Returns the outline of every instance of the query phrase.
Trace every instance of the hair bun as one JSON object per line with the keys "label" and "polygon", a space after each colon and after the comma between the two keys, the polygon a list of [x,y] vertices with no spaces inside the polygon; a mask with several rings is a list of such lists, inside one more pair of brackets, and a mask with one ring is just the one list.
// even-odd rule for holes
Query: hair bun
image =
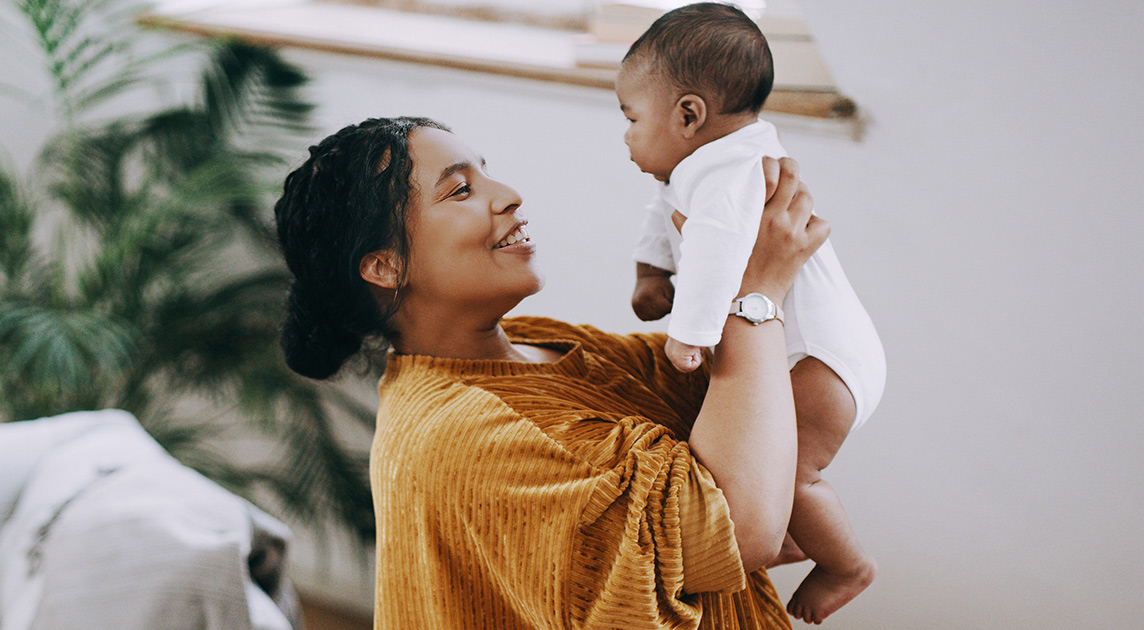
{"label": "hair bun", "polygon": [[347,359],[361,348],[363,338],[339,326],[335,325],[321,315],[299,292],[297,283],[293,283],[287,296],[287,316],[282,331],[281,344],[288,367],[300,375],[315,379],[325,379],[337,373]]}

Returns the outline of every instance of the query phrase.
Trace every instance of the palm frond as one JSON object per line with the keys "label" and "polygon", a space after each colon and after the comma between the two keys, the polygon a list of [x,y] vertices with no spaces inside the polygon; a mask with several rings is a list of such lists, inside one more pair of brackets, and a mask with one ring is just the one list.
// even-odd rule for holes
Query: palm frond
{"label": "palm frond", "polygon": [[0,97],[10,98],[14,100],[30,103],[36,100],[36,95],[20,87],[5,83],[0,82]]}
{"label": "palm frond", "polygon": [[239,133],[280,132],[309,133],[308,117],[313,106],[297,98],[296,90],[307,80],[303,74],[271,50],[234,40],[225,40],[212,53],[212,62],[202,81],[202,97],[203,111],[211,113],[209,123],[218,135],[231,137]]}
{"label": "palm frond", "polygon": [[134,33],[129,30],[115,31],[107,27],[107,23],[115,23],[115,15],[109,15],[116,7],[107,0],[70,1],[66,0],[16,0],[15,6],[27,19],[32,28],[65,115],[70,122],[82,107],[74,93],[77,87],[98,71],[108,74],[113,82],[118,82],[113,58],[129,49]]}
{"label": "palm frond", "polygon": [[[364,542],[374,535],[365,446],[347,448],[333,427],[349,418],[355,430],[372,426],[373,411],[350,397],[297,376],[286,368],[277,341],[288,276],[277,254],[269,210],[280,187],[287,154],[309,143],[311,105],[299,96],[307,78],[273,51],[235,41],[176,47],[150,56],[136,57],[136,31],[127,16],[137,5],[116,0],[15,0],[45,61],[65,125],[40,155],[37,196],[23,195],[15,178],[0,170],[0,357],[0,421],[113,405],[131,411],[168,452],[234,491],[255,500],[267,497],[284,512],[309,522],[341,523]],[[169,59],[171,50],[203,52],[198,98],[154,111],[95,123],[79,115],[87,107],[147,85],[139,81]],[[232,427],[243,427],[245,439],[263,441],[274,459],[249,465],[224,456]],[[49,215],[56,246],[42,242]],[[83,242],[82,252],[72,254],[68,239]],[[208,415],[188,415],[185,400]]]}
{"label": "palm frond", "polygon": [[6,360],[2,368],[7,374],[6,381],[23,383],[24,397],[35,402],[24,406],[21,412],[48,415],[64,411],[77,404],[98,408],[104,385],[115,383],[130,363],[138,341],[135,329],[128,323],[106,314],[88,310],[54,309],[32,304],[0,302],[0,346],[6,350]]}
{"label": "palm frond", "polygon": [[368,479],[368,456],[366,452],[351,453],[339,444],[331,428],[332,420],[319,395],[311,388],[298,388],[286,393],[282,402],[286,411],[280,436],[289,452],[283,461],[290,462],[291,471],[280,471],[288,481],[294,484],[293,495],[307,498],[303,504],[286,504],[285,508],[300,517],[331,518],[346,525],[362,540],[369,540],[374,534],[373,508]]}
{"label": "palm frond", "polygon": [[102,128],[90,130],[72,129],[50,140],[44,150],[41,159],[47,173],[49,190],[54,197],[66,205],[71,216],[97,229],[114,223],[120,215],[130,214],[122,211],[127,204],[128,160],[134,139],[125,123],[114,123]]}
{"label": "palm frond", "polygon": [[15,288],[31,261],[33,253],[32,231],[34,224],[34,216],[31,208],[23,197],[16,183],[9,173],[0,168],[0,288],[7,289]]}
{"label": "palm frond", "polygon": [[286,284],[285,274],[278,268],[257,274],[244,275],[212,288],[188,287],[179,292],[165,295],[160,303],[153,306],[149,314],[149,336],[154,339],[148,364],[154,368],[164,368],[172,371],[171,379],[177,387],[208,391],[220,386],[223,381],[245,380],[247,365],[256,362],[258,353],[277,348],[278,315]]}

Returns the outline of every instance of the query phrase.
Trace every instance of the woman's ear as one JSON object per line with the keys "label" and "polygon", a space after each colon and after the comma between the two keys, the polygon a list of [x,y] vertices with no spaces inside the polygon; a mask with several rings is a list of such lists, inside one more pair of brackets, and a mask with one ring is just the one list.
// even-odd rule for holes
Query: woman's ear
{"label": "woman's ear", "polygon": [[359,272],[363,280],[372,285],[379,288],[394,290],[398,288],[399,279],[398,258],[392,250],[379,250],[364,255],[359,264]]}
{"label": "woman's ear", "polygon": [[703,98],[695,94],[685,94],[678,99],[674,109],[675,118],[684,138],[689,139],[693,138],[706,122],[707,112],[706,104]]}

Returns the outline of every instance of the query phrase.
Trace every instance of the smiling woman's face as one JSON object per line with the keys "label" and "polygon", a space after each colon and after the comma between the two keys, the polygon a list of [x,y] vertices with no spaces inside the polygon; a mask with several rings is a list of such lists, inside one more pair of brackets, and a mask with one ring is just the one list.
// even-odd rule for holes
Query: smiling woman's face
{"label": "smiling woman's face", "polygon": [[498,310],[502,314],[543,286],[543,275],[536,260],[536,245],[528,236],[525,217],[518,211],[522,201],[516,190],[489,177],[483,158],[452,133],[422,126],[409,135],[409,147],[413,163],[409,201],[411,227],[409,267],[403,292],[405,303],[411,306],[419,302],[439,307],[451,304],[461,309]]}

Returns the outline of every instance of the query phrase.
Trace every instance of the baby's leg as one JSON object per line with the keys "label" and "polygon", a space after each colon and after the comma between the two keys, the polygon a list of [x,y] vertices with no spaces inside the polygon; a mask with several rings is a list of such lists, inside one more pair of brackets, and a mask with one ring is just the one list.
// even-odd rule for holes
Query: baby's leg
{"label": "baby's leg", "polygon": [[795,543],[816,565],[794,593],[788,605],[788,613],[808,623],[819,623],[856,596],[873,581],[877,565],[860,545],[835,491],[821,476],[821,471],[830,463],[848,434],[855,415],[854,400],[845,384],[827,365],[809,356],[797,364],[791,372],[798,428],[798,464],[794,502],[789,531]]}

